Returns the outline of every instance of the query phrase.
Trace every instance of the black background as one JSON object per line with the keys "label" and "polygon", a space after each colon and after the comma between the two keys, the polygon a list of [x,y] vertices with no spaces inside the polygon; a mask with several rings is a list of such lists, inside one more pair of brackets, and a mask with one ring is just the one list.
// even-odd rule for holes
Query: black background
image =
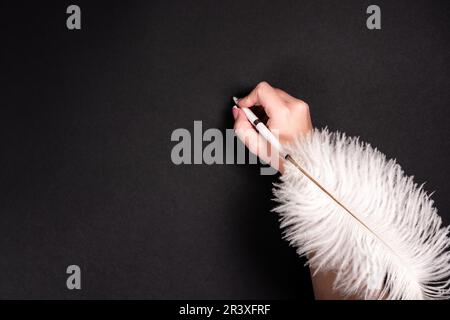
{"label": "black background", "polygon": [[[232,128],[230,96],[244,94],[263,79],[310,103],[314,125],[359,136],[401,163],[404,169],[429,190],[446,224],[450,223],[449,170],[450,71],[449,20],[449,1],[295,1],[75,1],[82,9],[82,31],[68,31],[66,25],[67,1],[1,2],[1,63],[0,272],[0,298],[103,298],[244,299],[313,298],[308,270],[281,236],[276,215],[272,213],[271,186],[277,177],[260,175],[258,165],[174,165],[171,161],[171,132],[178,127],[193,131],[193,120],[203,120],[203,128]],[[82,268],[82,291],[69,291],[66,287],[66,266],[76,264]],[[366,9],[372,3],[382,7],[382,30],[371,31],[366,28]]]}

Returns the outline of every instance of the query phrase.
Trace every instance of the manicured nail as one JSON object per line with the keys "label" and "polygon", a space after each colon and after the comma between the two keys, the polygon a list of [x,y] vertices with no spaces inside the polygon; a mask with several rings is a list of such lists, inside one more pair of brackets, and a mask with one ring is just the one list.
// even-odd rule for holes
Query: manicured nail
{"label": "manicured nail", "polygon": [[235,106],[233,106],[232,111],[234,119],[236,119],[238,115],[239,112],[237,107]]}

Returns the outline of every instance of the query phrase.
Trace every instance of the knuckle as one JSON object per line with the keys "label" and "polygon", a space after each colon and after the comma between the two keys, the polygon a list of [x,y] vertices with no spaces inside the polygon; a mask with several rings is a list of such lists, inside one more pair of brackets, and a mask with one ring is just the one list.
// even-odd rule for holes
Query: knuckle
{"label": "knuckle", "polygon": [[297,108],[302,109],[308,110],[309,109],[309,105],[305,102],[301,100],[295,100],[297,101],[293,102],[293,106]]}
{"label": "knuckle", "polygon": [[270,84],[268,82],[264,81],[263,81],[259,83],[258,83],[256,87],[256,90],[260,92],[263,91],[268,90],[266,89],[270,88]]}

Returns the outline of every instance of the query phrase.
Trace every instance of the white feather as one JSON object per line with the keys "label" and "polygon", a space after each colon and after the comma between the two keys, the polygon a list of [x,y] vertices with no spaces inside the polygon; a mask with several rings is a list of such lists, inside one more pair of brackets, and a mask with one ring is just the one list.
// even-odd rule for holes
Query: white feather
{"label": "white feather", "polygon": [[286,148],[293,158],[365,224],[369,227],[370,231],[331,199],[292,165],[287,163],[280,183],[275,185],[274,194],[279,204],[274,210],[279,214],[285,238],[297,249],[298,254],[311,257],[308,262],[315,271],[336,271],[335,289],[346,295],[358,295],[366,299],[444,299],[450,297],[450,261],[448,227],[444,228],[430,197],[411,177],[406,176],[395,160],[387,160],[385,155],[365,143],[341,133],[315,129],[308,135],[302,137]]}

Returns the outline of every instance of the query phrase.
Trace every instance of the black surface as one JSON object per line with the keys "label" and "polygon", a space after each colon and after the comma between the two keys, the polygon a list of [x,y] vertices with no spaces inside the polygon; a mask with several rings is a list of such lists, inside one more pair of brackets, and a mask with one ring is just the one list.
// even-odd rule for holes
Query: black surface
{"label": "black surface", "polygon": [[[82,11],[82,31],[66,30],[66,1],[35,1],[31,4],[1,1],[1,83],[0,298],[240,298],[312,298],[308,269],[281,237],[276,216],[270,212],[272,176],[260,176],[257,165],[173,165],[170,159],[172,130],[179,128],[193,129],[193,120],[203,120],[203,128],[232,128],[231,95],[242,95],[263,79],[310,103],[314,125],[358,135],[398,161],[420,183],[425,182],[446,224],[450,223],[449,170],[450,71],[449,48],[449,1],[375,1],[382,8],[382,31],[369,31],[365,26],[369,1],[76,1]],[[72,263],[82,268],[82,291],[67,291],[65,268]]]}

